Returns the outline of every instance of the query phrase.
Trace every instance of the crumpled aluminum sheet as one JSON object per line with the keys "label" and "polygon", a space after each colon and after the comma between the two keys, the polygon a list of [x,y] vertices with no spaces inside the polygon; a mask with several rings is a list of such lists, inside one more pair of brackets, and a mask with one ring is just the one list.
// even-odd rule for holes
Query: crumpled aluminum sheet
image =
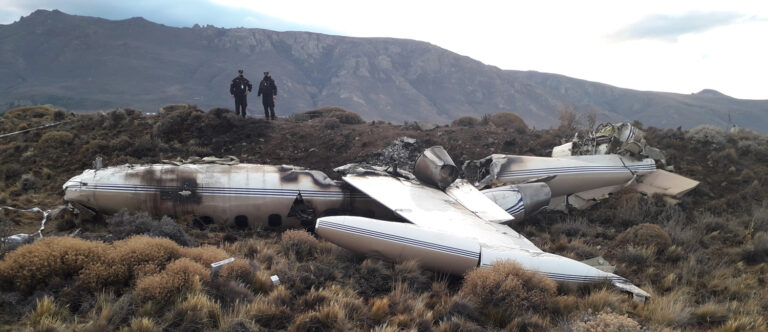
{"label": "crumpled aluminum sheet", "polygon": [[10,210],[24,212],[29,212],[42,213],[43,217],[41,221],[41,226],[37,232],[29,234],[22,233],[2,238],[0,238],[0,241],[7,245],[17,246],[28,243],[33,242],[36,237],[43,238],[42,232],[45,228],[45,225],[48,220],[48,218],[54,216],[64,209],[63,205],[53,210],[43,210],[37,207],[27,209],[23,209],[7,206],[1,206],[0,210]]}

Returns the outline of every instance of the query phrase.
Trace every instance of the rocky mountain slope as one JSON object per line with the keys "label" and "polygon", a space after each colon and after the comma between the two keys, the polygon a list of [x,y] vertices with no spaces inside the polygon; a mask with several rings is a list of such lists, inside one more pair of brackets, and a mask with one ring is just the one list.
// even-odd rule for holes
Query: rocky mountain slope
{"label": "rocky mountain slope", "polygon": [[[325,106],[340,106],[358,113],[366,120],[446,122],[464,115],[480,116],[505,111],[518,113],[532,126],[547,128],[557,123],[559,109],[570,108],[579,113],[595,110],[600,121],[638,120],[647,125],[690,128],[704,123],[727,127],[730,113],[735,124],[768,133],[768,101],[739,100],[708,90],[689,95],[631,90],[552,74],[503,70],[421,41],[381,38],[352,38],[304,32],[278,32],[260,29],[227,29],[212,27],[174,28],[136,18],[118,21],[70,15],[57,11],[39,10],[12,24],[0,26],[0,110],[23,105],[51,104],[76,111],[85,111],[127,107],[153,112],[161,105],[172,103],[196,103],[200,108],[233,107],[227,86],[238,68],[244,68],[250,81],[259,82],[263,71],[271,71],[279,86],[278,113],[284,115]],[[252,95],[249,109],[253,115],[261,114],[260,102]]]}

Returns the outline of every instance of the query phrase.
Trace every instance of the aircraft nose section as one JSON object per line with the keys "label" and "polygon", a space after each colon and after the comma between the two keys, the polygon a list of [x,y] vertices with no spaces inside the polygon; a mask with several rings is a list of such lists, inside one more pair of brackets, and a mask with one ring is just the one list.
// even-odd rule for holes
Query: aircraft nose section
{"label": "aircraft nose section", "polygon": [[64,191],[64,200],[70,202],[79,202],[81,197],[82,191],[82,174],[73,177],[66,181],[62,187]]}

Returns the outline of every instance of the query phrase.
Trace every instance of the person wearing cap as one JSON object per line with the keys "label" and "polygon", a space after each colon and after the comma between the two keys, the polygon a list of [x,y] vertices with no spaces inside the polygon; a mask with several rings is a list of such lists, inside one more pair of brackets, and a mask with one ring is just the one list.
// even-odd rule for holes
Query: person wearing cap
{"label": "person wearing cap", "polygon": [[257,96],[262,96],[262,103],[264,107],[265,116],[269,121],[269,119],[274,120],[276,119],[275,112],[275,105],[274,101],[277,97],[277,88],[275,82],[269,74],[269,72],[264,72],[264,77],[260,83]]}
{"label": "person wearing cap", "polygon": [[237,115],[241,115],[244,119],[246,116],[247,100],[247,96],[252,90],[252,84],[243,75],[243,71],[241,68],[238,72],[238,76],[233,79],[230,88],[230,93],[235,100],[235,110]]}

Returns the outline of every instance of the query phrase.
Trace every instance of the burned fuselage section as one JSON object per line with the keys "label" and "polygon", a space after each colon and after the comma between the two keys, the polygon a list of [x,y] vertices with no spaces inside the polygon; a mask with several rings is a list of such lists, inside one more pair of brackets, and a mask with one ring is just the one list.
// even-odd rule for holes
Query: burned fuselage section
{"label": "burned fuselage section", "polygon": [[333,181],[322,172],[307,170],[299,167],[246,164],[223,165],[217,164],[155,164],[151,165],[126,165],[86,171],[64,183],[65,200],[109,215],[123,209],[148,212],[157,216],[195,216],[205,223],[231,223],[240,228],[259,225],[272,227],[297,226],[303,221],[306,225],[308,216],[320,216],[353,210],[365,215],[378,215],[387,214],[387,210],[358,192],[343,188],[344,184]]}
{"label": "burned fuselage section", "polygon": [[479,160],[466,162],[463,166],[464,174],[479,188],[487,190],[499,190],[498,186],[513,185],[519,186],[532,183],[545,183],[552,193],[549,207],[558,209],[570,206],[581,209],[586,208],[607,197],[623,188],[628,187],[646,194],[662,194],[671,197],[680,197],[698,185],[697,181],[657,168],[665,164],[664,155],[661,151],[646,144],[643,132],[628,124],[602,124],[597,130],[582,138],[576,137],[570,142],[553,148],[551,157],[508,155],[495,154]]}

